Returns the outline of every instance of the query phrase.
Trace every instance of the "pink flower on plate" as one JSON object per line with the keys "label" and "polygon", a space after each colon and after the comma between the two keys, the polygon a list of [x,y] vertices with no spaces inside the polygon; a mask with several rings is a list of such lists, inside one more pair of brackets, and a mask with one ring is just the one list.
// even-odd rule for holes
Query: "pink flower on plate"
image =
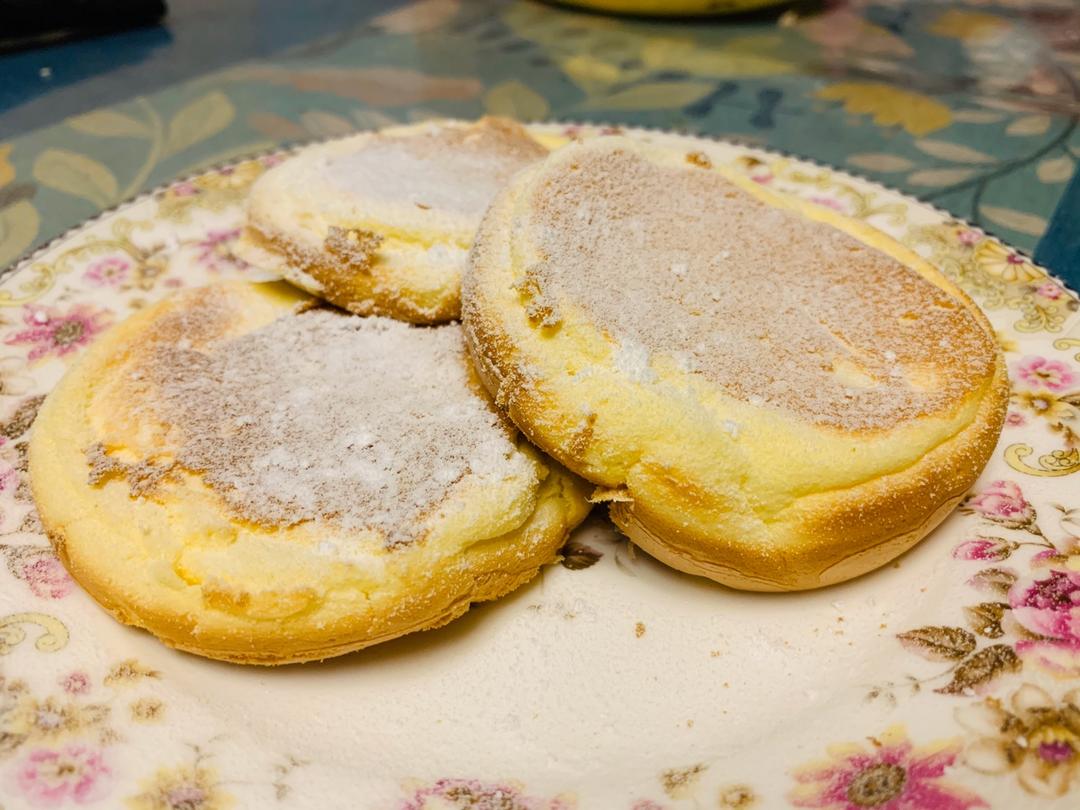
{"label": "pink flower on plate", "polygon": [[30,752],[9,774],[9,782],[12,789],[33,807],[48,808],[59,807],[69,802],[77,804],[87,804],[98,801],[107,793],[111,770],[105,762],[101,751],[81,743],[72,743],[57,749],[39,748]]}
{"label": "pink flower on plate", "polygon": [[1039,356],[1026,356],[1015,365],[1015,377],[1017,381],[1033,388],[1043,388],[1053,391],[1060,391],[1072,385],[1079,378],[1067,365],[1060,361]]}
{"label": "pink flower on plate", "polygon": [[980,229],[963,227],[956,232],[957,240],[962,244],[968,247],[972,247],[984,238],[985,235]]}
{"label": "pink flower on plate", "polygon": [[753,181],[762,185],[768,185],[773,181],[774,177],[771,172],[766,171],[765,173],[754,174],[749,178]]}
{"label": "pink flower on plate", "polygon": [[66,597],[74,588],[74,582],[57,558],[50,555],[42,555],[23,566],[20,575],[27,583],[34,594],[40,598],[59,599]]}
{"label": "pink flower on plate", "polygon": [[181,181],[171,186],[170,190],[175,196],[184,197],[194,196],[199,193],[199,189],[190,181]]}
{"label": "pink flower on plate", "polygon": [[1005,559],[1018,547],[1016,543],[999,538],[978,537],[961,543],[954,547],[952,556],[957,559],[973,561],[993,561]]}
{"label": "pink flower on plate", "polygon": [[218,272],[228,266],[241,270],[246,269],[249,265],[233,253],[231,247],[234,240],[239,236],[240,228],[225,230],[213,230],[208,232],[203,240],[197,243],[199,250],[198,261],[212,271]]}
{"label": "pink flower on plate", "polygon": [[1023,414],[1017,411],[1009,411],[1006,416],[1005,421],[1005,425],[1008,427],[1021,427],[1027,424],[1027,421]]}
{"label": "pink flower on plate", "polygon": [[116,286],[123,282],[131,270],[132,263],[129,259],[118,256],[110,256],[91,263],[82,277],[91,284],[98,287]]}
{"label": "pink flower on plate", "polygon": [[843,203],[834,198],[823,196],[813,196],[809,198],[811,202],[813,202],[821,206],[827,207],[840,212],[844,211]]}
{"label": "pink flower on plate", "polygon": [[34,361],[50,355],[61,357],[71,353],[88,344],[93,337],[104,329],[112,315],[106,310],[97,310],[85,304],[77,304],[65,313],[49,307],[25,307],[23,318],[26,328],[9,336],[5,341],[8,345],[30,345],[28,360]]}
{"label": "pink flower on plate", "polygon": [[1049,673],[1062,678],[1080,678],[1080,571],[1051,569],[1043,579],[1018,581],[1009,589],[1008,600],[1014,617],[1027,631],[1043,638],[1022,640],[1016,643],[1016,651],[1022,658]]}
{"label": "pink flower on plate", "polygon": [[809,764],[794,773],[797,787],[788,795],[794,806],[833,810],[965,810],[990,807],[984,799],[966,789],[943,779],[946,769],[954,765],[962,747],[959,739],[938,742],[923,748],[915,748],[908,739],[902,726],[894,726],[876,738],[871,738],[871,746],[852,743],[828,747],[829,759]]}
{"label": "pink flower on plate", "polygon": [[79,671],[73,671],[66,676],[60,679],[59,683],[62,689],[67,693],[73,695],[81,695],[85,694],[90,690],[91,684],[89,676],[85,672]]}
{"label": "pink flower on plate", "polygon": [[1029,568],[1034,569],[1040,569],[1050,567],[1058,567],[1062,564],[1068,562],[1069,556],[1055,549],[1046,549],[1035,554],[1029,559]]}
{"label": "pink flower on plate", "polygon": [[1039,285],[1035,290],[1036,294],[1044,298],[1051,300],[1059,300],[1065,293],[1061,286],[1052,281],[1047,281]]}
{"label": "pink flower on plate", "polygon": [[5,492],[12,489],[18,485],[18,472],[12,467],[0,462],[0,492]]}
{"label": "pink flower on plate", "polygon": [[980,493],[969,496],[961,506],[966,511],[976,513],[987,519],[1011,528],[1018,528],[1029,525],[1036,518],[1036,511],[1024,497],[1018,485],[1010,481],[1000,480],[991,483],[987,489]]}

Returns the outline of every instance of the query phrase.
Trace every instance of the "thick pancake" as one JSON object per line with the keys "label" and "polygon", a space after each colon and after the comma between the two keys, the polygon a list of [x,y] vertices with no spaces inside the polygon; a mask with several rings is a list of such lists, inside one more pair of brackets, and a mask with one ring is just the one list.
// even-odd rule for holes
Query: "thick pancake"
{"label": "thick pancake", "polygon": [[477,601],[498,597],[531,578],[542,564],[553,561],[567,533],[588,511],[578,481],[538,455],[493,408],[468,364],[459,326],[418,328],[384,318],[361,318],[311,306],[310,300],[282,285],[227,284],[183,292],[135,316],[102,337],[48,397],[35,424],[30,449],[31,482],[42,520],[66,566],[93,596],[125,623],[146,628],[172,646],[207,656],[246,663],[280,663],[329,657],[451,620]]}
{"label": "thick pancake", "polygon": [[263,175],[254,185],[248,204],[248,226],[242,250],[250,261],[281,273],[287,280],[339,306],[359,314],[379,314],[417,323],[436,323],[459,317],[460,276],[475,230],[489,202],[514,172],[545,156],[547,151],[517,123],[488,117],[474,123],[440,121],[361,134],[309,148]]}
{"label": "thick pancake", "polygon": [[463,291],[465,326],[479,369],[499,403],[533,442],[603,489],[599,496],[613,500],[612,517],[638,544],[676,567],[739,587],[763,590],[807,589],[843,580],[882,564],[921,539],[955,504],[985,465],[999,433],[1008,389],[1003,361],[986,320],[971,301],[923,260],[874,229],[818,207],[783,198],[716,166],[700,141],[665,138],[663,147],[607,137],[567,147],[517,176],[491,207],[477,237]]}

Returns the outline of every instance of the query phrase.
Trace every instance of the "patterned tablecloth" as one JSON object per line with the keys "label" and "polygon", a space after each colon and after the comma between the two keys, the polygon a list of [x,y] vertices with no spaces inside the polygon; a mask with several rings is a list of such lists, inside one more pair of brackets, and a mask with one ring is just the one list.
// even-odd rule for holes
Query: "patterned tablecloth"
{"label": "patterned tablecloth", "polygon": [[[756,597],[727,592],[721,608],[594,521],[535,596],[472,615],[486,631],[426,637],[349,662],[264,675],[179,655],[104,618],[74,585],[42,537],[23,477],[27,431],[47,389],[98,332],[171,288],[252,272],[232,251],[247,187],[276,158],[263,156],[175,183],[43,254],[0,288],[0,531],[0,760],[0,806],[18,808],[88,806],[137,810],[225,810],[242,807],[529,808],[880,807],[927,810],[1074,806],[1080,783],[1080,528],[1076,481],[1080,479],[1080,328],[1077,299],[985,230],[1042,257],[1079,286],[1080,8],[1073,0],[998,3],[829,2],[817,10],[718,22],[646,22],[578,13],[532,2],[421,0],[285,57],[243,64],[0,142],[0,266],[127,197],[203,166],[280,144],[437,115],[583,120],[686,129],[784,150],[873,177],[973,221],[970,226],[858,179],[781,157],[728,155],[751,178],[876,224],[933,260],[987,310],[1006,352],[1014,388],[1002,441],[981,481],[942,531],[876,578],[798,597],[797,608],[768,612]],[[577,784],[598,745],[575,725],[600,693],[613,698],[611,737],[634,744],[603,748],[616,777]],[[671,668],[678,714],[618,709],[656,674],[655,660]],[[439,757],[396,762],[399,717],[440,738]],[[561,671],[536,650],[578,650],[586,665]],[[504,708],[521,693],[546,701],[530,720]],[[478,672],[512,674],[479,693],[459,688]],[[469,757],[480,750],[508,754],[498,774]],[[530,752],[547,748],[564,758],[540,774]],[[358,753],[356,733],[379,717],[383,724]],[[628,794],[622,804],[589,798],[607,789]],[[534,748],[519,744],[530,727],[547,734]],[[791,661],[828,661],[821,677]],[[498,629],[520,627],[522,646],[514,647]],[[496,667],[526,657],[550,667]],[[537,646],[537,638],[573,639],[562,648]]]}
{"label": "patterned tablecloth", "polygon": [[0,267],[97,212],[156,184],[206,165],[289,141],[334,136],[354,129],[438,115],[469,117],[491,112],[527,119],[577,119],[675,128],[748,141],[857,171],[921,197],[1032,253],[1053,217],[1053,244],[1040,245],[1038,257],[1066,278],[1080,262],[1076,249],[1080,188],[1062,198],[1080,156],[1080,7],[1072,0],[965,0],[949,3],[896,0],[833,0],[813,9],[715,21],[662,22],[613,18],[557,8],[534,2],[418,0],[331,39],[314,42],[272,60],[245,63],[0,142]]}

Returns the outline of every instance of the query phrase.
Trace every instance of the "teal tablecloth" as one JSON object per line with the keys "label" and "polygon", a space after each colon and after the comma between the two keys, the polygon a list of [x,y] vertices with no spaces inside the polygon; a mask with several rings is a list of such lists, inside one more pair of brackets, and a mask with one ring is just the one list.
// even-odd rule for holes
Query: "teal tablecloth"
{"label": "teal tablecloth", "polygon": [[941,206],[1031,252],[1055,215],[1052,243],[1040,249],[1060,275],[1076,272],[1080,205],[1060,201],[1080,158],[1080,6],[1070,0],[919,2],[827,2],[815,9],[724,20],[665,22],[610,18],[519,0],[418,0],[335,36],[320,38],[278,56],[240,64],[0,141],[0,266],[97,212],[176,175],[273,145],[435,115],[470,117],[489,112],[529,119],[577,119],[673,128],[745,140],[869,175]]}

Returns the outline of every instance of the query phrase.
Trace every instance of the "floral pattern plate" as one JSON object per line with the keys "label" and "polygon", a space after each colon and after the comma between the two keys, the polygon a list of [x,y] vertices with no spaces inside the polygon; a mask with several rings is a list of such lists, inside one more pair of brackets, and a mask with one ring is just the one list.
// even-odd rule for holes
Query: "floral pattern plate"
{"label": "floral pattern plate", "polygon": [[[835,170],[733,144],[719,144],[723,157],[757,181],[867,220],[929,258],[984,306],[1006,349],[1014,388],[1006,429],[988,468],[962,507],[916,549],[880,571],[820,592],[780,595],[742,593],[672,571],[637,552],[597,513],[571,539],[562,562],[504,600],[477,608],[452,625],[328,662],[270,670],[226,665],[178,653],[106,616],[69,578],[41,534],[24,475],[27,433],[44,394],[101,330],[171,290],[229,277],[257,277],[233,252],[246,188],[280,154],[244,161],[160,188],[75,230],[7,272],[0,284],[0,747],[0,806],[5,810],[76,807],[189,810],[317,808],[321,810],[659,810],[770,807],[908,810],[1079,806],[1080,798],[1080,320],[1077,297],[1024,257],[986,234],[906,196]],[[545,125],[591,137],[604,129]]]}

